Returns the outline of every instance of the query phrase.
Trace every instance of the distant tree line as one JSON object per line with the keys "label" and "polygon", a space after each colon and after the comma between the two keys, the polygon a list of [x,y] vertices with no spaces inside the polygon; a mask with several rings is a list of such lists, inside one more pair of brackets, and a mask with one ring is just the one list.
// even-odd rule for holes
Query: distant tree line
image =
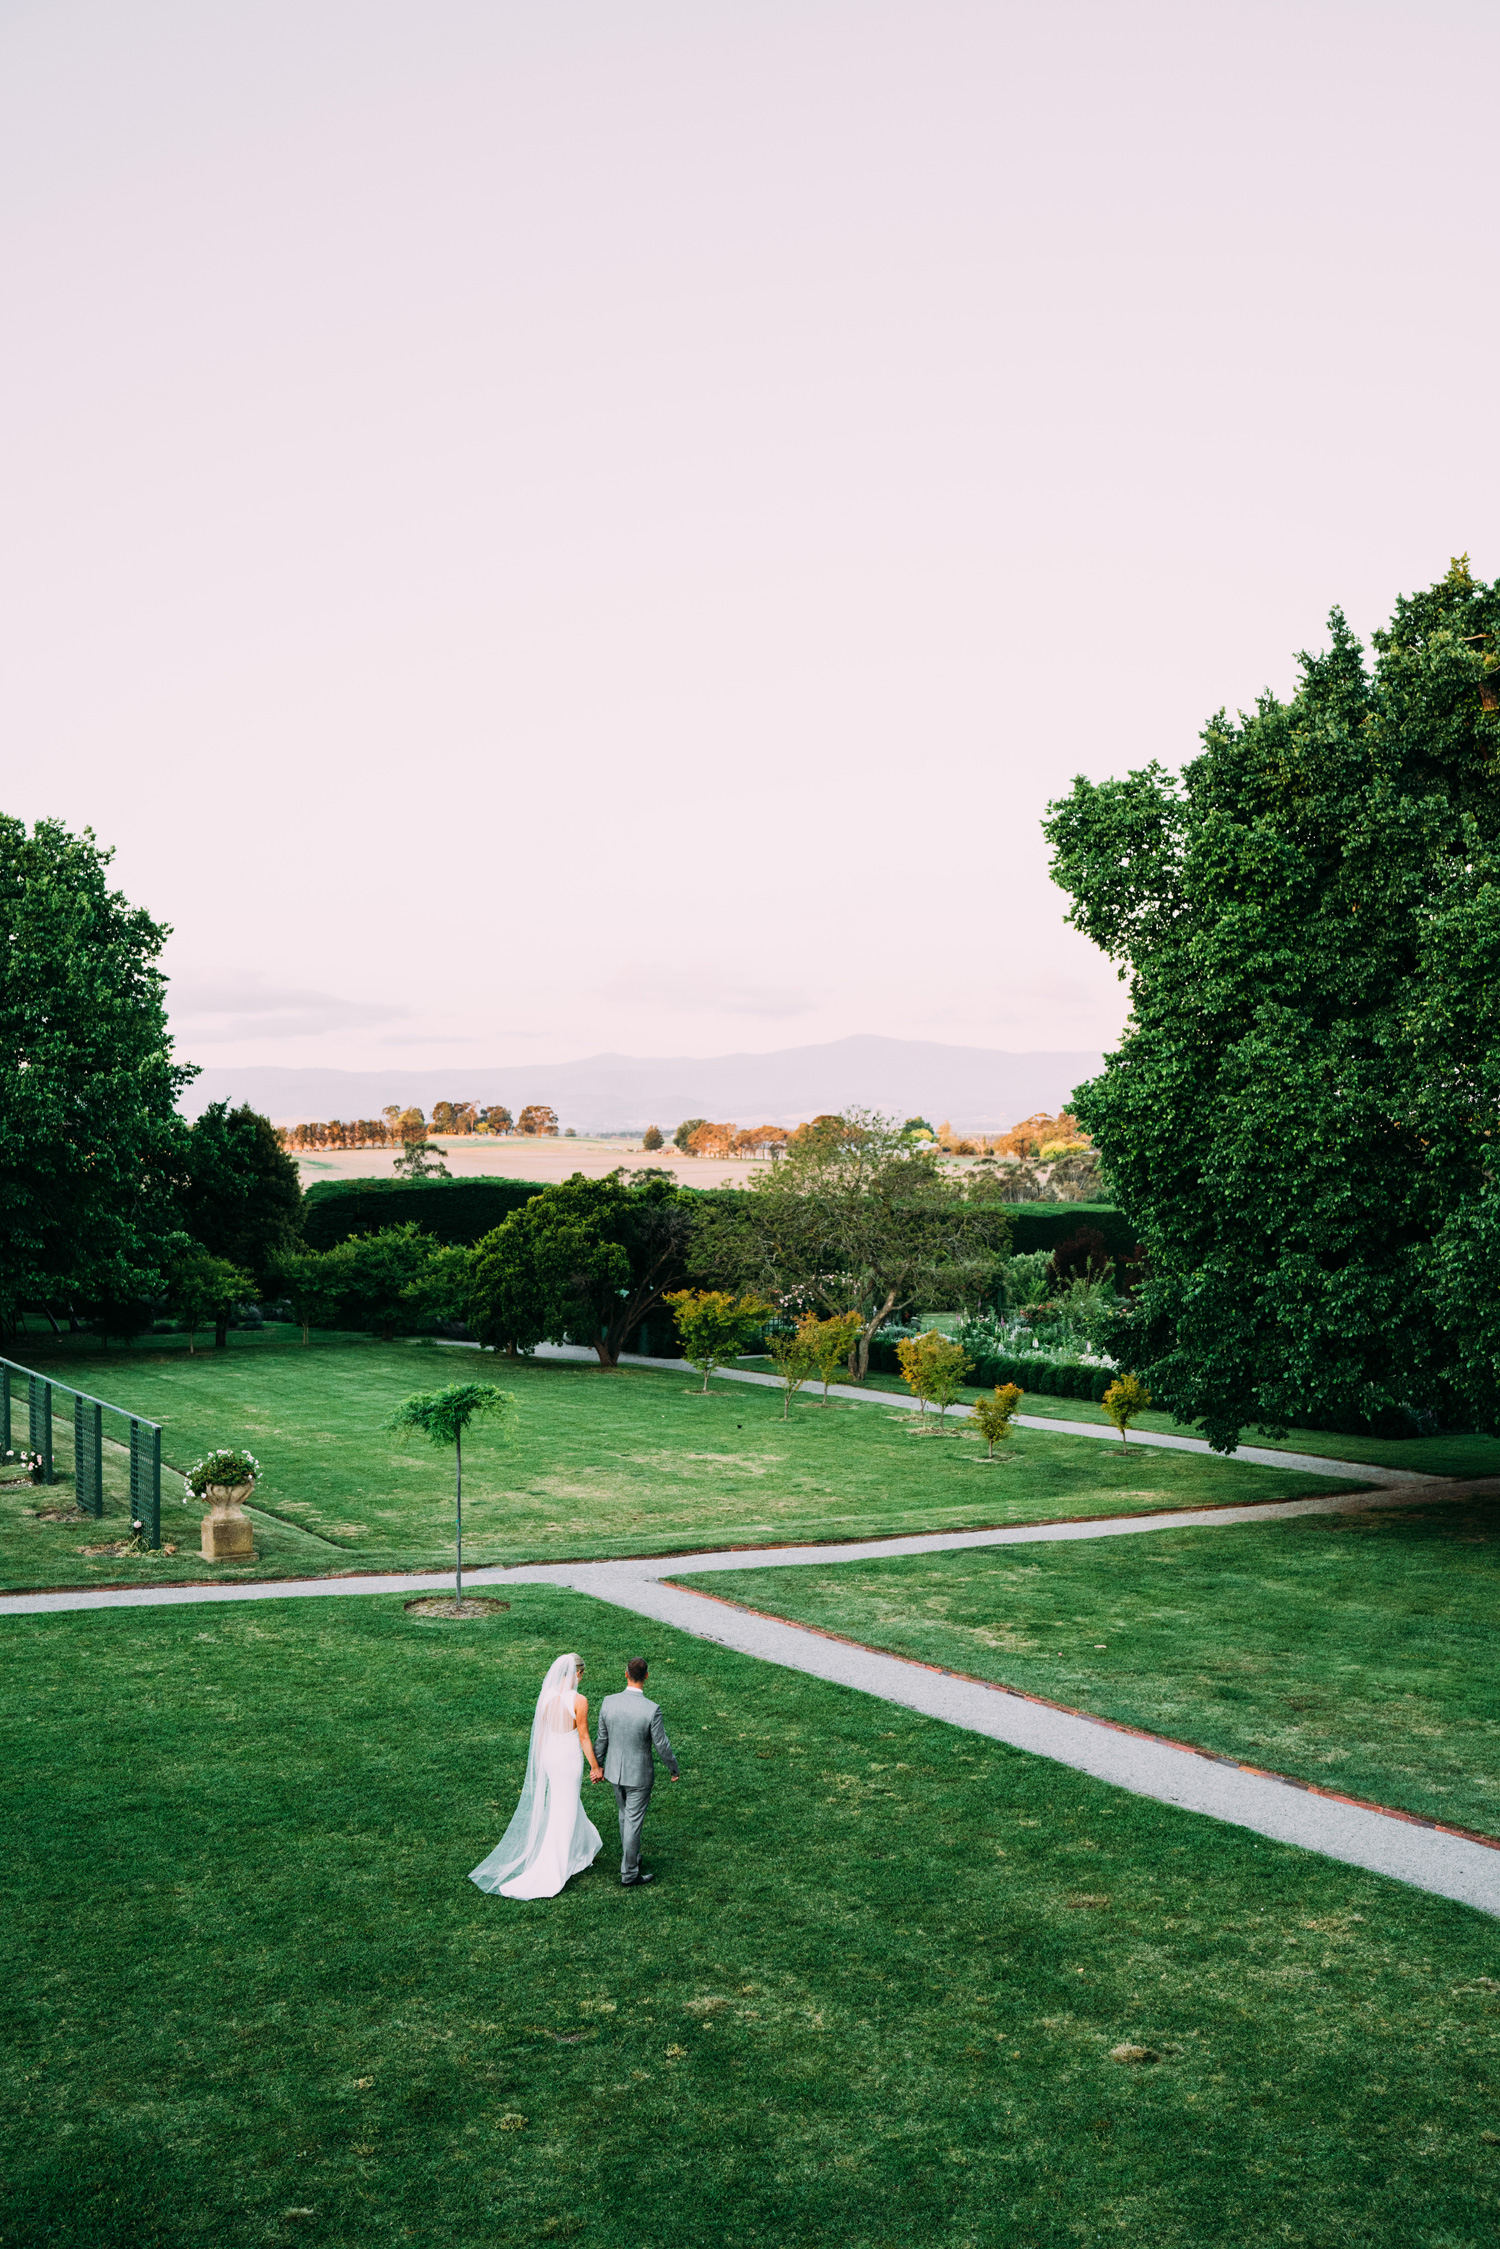
{"label": "distant tree line", "polygon": [[560,1128],[556,1112],[547,1105],[527,1105],[516,1120],[504,1104],[481,1106],[474,1102],[436,1102],[429,1122],[421,1108],[388,1105],[377,1119],[301,1123],[277,1129],[280,1142],[287,1150],[380,1148],[424,1141],[430,1133],[443,1136],[498,1135],[557,1136]]}

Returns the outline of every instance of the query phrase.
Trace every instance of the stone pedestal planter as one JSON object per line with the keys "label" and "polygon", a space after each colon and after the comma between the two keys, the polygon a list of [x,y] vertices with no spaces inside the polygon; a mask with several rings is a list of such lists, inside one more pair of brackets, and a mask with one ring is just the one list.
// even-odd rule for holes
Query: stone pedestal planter
{"label": "stone pedestal planter", "polygon": [[234,1486],[208,1485],[203,1495],[211,1502],[211,1513],[202,1519],[201,1550],[204,1558],[212,1561],[250,1558],[253,1550],[253,1526],[243,1511],[243,1503],[254,1488],[253,1482],[245,1482]]}

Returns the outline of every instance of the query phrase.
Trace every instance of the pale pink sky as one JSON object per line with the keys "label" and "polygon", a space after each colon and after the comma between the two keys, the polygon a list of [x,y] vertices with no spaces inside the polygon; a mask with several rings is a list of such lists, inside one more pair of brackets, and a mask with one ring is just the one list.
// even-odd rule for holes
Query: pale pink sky
{"label": "pale pink sky", "polygon": [[1071,776],[1187,757],[1209,712],[1285,688],[1336,600],[1365,631],[1462,548],[1494,575],[1498,12],[1473,4],[968,5],[948,0],[634,0],[333,0],[12,4],[0,16],[3,809],[95,826],[128,893],[176,926],[169,957],[184,1048],[198,1061],[387,1064],[773,1048],[862,1031],[1027,1049],[1108,1043],[1123,1012],[1113,972],[1064,926],[1036,821]]}

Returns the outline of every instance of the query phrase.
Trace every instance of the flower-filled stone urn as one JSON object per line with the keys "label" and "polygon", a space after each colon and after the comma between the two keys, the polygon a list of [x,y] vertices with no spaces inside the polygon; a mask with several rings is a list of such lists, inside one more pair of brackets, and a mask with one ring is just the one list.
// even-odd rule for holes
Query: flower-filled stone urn
{"label": "flower-filled stone urn", "polygon": [[220,1448],[195,1465],[185,1476],[185,1499],[207,1500],[211,1509],[201,1522],[201,1552],[208,1561],[245,1560],[253,1557],[254,1526],[243,1510],[260,1474],[259,1463],[249,1453],[237,1448]]}

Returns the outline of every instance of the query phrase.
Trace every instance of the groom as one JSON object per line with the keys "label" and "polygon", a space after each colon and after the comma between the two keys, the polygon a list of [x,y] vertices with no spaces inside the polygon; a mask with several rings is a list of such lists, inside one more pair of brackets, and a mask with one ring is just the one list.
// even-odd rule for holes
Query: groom
{"label": "groom", "polygon": [[679,1768],[664,1727],[659,1707],[644,1693],[648,1672],[647,1662],[639,1657],[628,1660],[626,1691],[605,1697],[600,1704],[595,1754],[615,1792],[619,1811],[622,1886],[634,1886],[654,1879],[639,1867],[640,1836],[655,1777],[653,1746],[668,1766],[673,1781],[680,1779]]}

